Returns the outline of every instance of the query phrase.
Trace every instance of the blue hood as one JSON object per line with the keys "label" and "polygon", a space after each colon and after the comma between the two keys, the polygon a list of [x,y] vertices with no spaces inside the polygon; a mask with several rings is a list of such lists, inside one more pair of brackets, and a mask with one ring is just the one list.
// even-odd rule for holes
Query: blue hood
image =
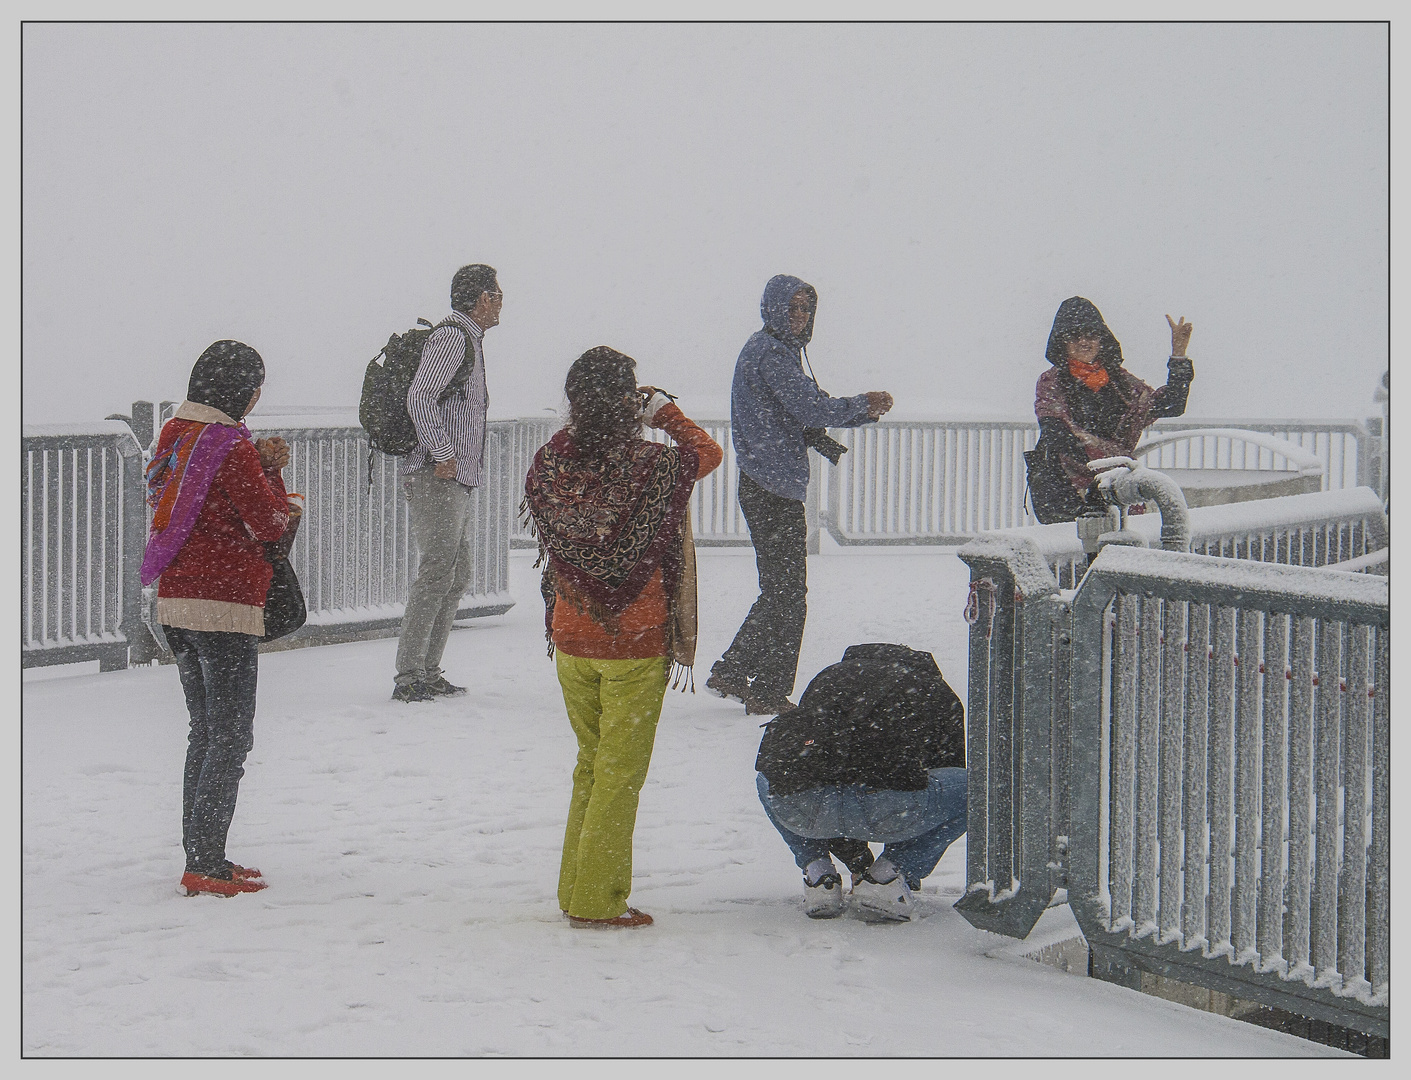
{"label": "blue hood", "polygon": [[[761,300],[760,309],[765,330],[778,339],[796,347],[806,346],[811,340],[818,301],[816,288],[794,276],[781,274],[771,278],[766,286]],[[814,309],[803,332],[796,336],[789,333],[789,302],[800,289],[807,289],[814,297]]]}

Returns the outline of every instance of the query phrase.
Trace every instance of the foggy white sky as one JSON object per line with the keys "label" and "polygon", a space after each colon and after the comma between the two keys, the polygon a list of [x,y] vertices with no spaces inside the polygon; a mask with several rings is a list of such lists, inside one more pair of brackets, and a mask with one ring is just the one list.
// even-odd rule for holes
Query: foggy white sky
{"label": "foggy white sky", "polygon": [[1387,31],[1384,25],[127,25],[27,25],[23,37],[23,405],[25,423],[96,419],[137,399],[182,399],[191,363],[212,339],[235,336],[260,350],[269,371],[261,412],[292,405],[356,405],[364,365],[390,333],[445,314],[450,274],[470,260],[495,264],[505,293],[503,324],[486,337],[492,413],[504,417],[558,406],[567,365],[585,348],[604,342],[636,356],[642,378],[680,394],[690,414],[726,416],[731,373],[769,275],[786,271],[811,281],[821,294],[811,360],[831,393],[891,390],[900,414],[1030,416],[1052,314],[1067,295],[1087,295],[1103,311],[1135,373],[1159,385],[1170,343],[1164,313],[1193,320],[1191,416],[1363,417],[1377,412],[1371,392],[1387,363]]}

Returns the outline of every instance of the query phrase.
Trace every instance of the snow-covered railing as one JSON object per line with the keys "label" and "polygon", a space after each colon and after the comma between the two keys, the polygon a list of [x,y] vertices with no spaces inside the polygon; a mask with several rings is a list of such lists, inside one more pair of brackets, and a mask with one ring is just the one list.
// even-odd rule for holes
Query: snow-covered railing
{"label": "snow-covered railing", "polygon": [[[1193,553],[1302,566],[1328,566],[1358,559],[1389,546],[1388,519],[1380,497],[1371,488],[1355,488],[1189,509]],[[1007,530],[1003,535],[1031,539],[1064,588],[1074,588],[1088,563],[1074,523],[1066,522]],[[1125,527],[1147,538],[1148,546],[1159,547],[1160,521],[1158,514],[1128,515]]]}
{"label": "snow-covered railing", "polygon": [[21,652],[22,667],[99,660],[102,671],[127,667],[129,648],[146,637],[141,622],[139,568],[145,540],[143,508],[144,490],[142,452],[127,426],[112,420],[88,424],[26,426],[22,432],[21,497]]}
{"label": "snow-covered railing", "polygon": [[1226,469],[1248,471],[1291,472],[1298,475],[1321,477],[1324,467],[1319,457],[1310,451],[1271,434],[1244,429],[1211,427],[1181,430],[1155,430],[1140,443],[1131,456],[1147,467],[1158,470],[1173,469]]}
{"label": "snow-covered railing", "polygon": [[[1195,429],[1231,429],[1268,435],[1311,454],[1323,468],[1322,489],[1326,491],[1361,486],[1375,486],[1374,474],[1378,455],[1376,430],[1380,427],[1379,417],[1368,420],[1335,419],[1325,420],[1252,420],[1244,418],[1217,418],[1202,419],[1184,417],[1159,420],[1148,433],[1148,438]],[[1256,465],[1250,450],[1240,450],[1250,469],[1273,467],[1266,456],[1263,464]],[[1236,469],[1241,465],[1221,464],[1215,460],[1213,466]],[[1225,461],[1235,448],[1227,447]],[[1154,462],[1151,467],[1162,467]]]}
{"label": "snow-covered railing", "polygon": [[1072,598],[1071,777],[1067,896],[1092,951],[1094,975],[1139,987],[1143,971],[1389,1038],[1389,598],[1387,582],[1378,577],[1181,553],[1110,547],[1101,552]]}

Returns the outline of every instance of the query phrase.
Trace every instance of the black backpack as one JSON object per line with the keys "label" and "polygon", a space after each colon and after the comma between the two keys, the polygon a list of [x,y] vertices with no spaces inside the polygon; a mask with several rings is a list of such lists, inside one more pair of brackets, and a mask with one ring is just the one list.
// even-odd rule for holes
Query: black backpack
{"label": "black backpack", "polygon": [[849,646],[840,662],[819,672],[804,691],[797,708],[766,723],[755,766],[767,779],[772,794],[787,795],[827,784],[861,783],[872,789],[914,791],[926,788],[928,768],[965,767],[964,708],[943,678],[931,654],[900,645],[878,643]]}
{"label": "black backpack", "polygon": [[[417,448],[419,440],[406,406],[407,393],[419,367],[426,340],[435,329],[450,324],[449,319],[435,326],[425,319],[417,318],[418,326],[400,334],[393,334],[375,357],[369,363],[365,373],[359,411],[359,421],[367,435],[371,449],[392,456],[405,456]],[[463,392],[468,382],[474,355],[469,335],[465,335],[465,355],[455,375],[438,396],[438,403],[446,401],[453,393]]]}

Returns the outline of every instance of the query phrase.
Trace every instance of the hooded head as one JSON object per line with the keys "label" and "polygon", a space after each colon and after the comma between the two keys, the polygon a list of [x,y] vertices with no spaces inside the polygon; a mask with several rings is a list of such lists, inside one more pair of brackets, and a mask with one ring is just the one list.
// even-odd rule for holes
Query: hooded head
{"label": "hooded head", "polygon": [[214,343],[203,352],[192,369],[186,396],[189,401],[218,409],[234,420],[242,420],[256,390],[262,386],[265,378],[265,369],[260,355],[250,346],[234,340],[222,340]]}
{"label": "hooded head", "polygon": [[1094,337],[1099,343],[1097,361],[1110,371],[1120,367],[1123,361],[1120,344],[1105,323],[1099,311],[1092,302],[1082,297],[1074,296],[1063,301],[1056,314],[1046,348],[1046,358],[1051,364],[1064,368],[1067,363],[1066,341],[1081,337]]}
{"label": "hooded head", "polygon": [[[773,336],[796,346],[806,346],[811,340],[818,299],[816,291],[810,284],[790,275],[775,275],[766,285],[761,302],[761,314],[765,330]],[[789,309],[791,298],[801,290],[806,291],[811,301],[811,311],[806,325],[800,334],[791,334],[789,327]]]}

